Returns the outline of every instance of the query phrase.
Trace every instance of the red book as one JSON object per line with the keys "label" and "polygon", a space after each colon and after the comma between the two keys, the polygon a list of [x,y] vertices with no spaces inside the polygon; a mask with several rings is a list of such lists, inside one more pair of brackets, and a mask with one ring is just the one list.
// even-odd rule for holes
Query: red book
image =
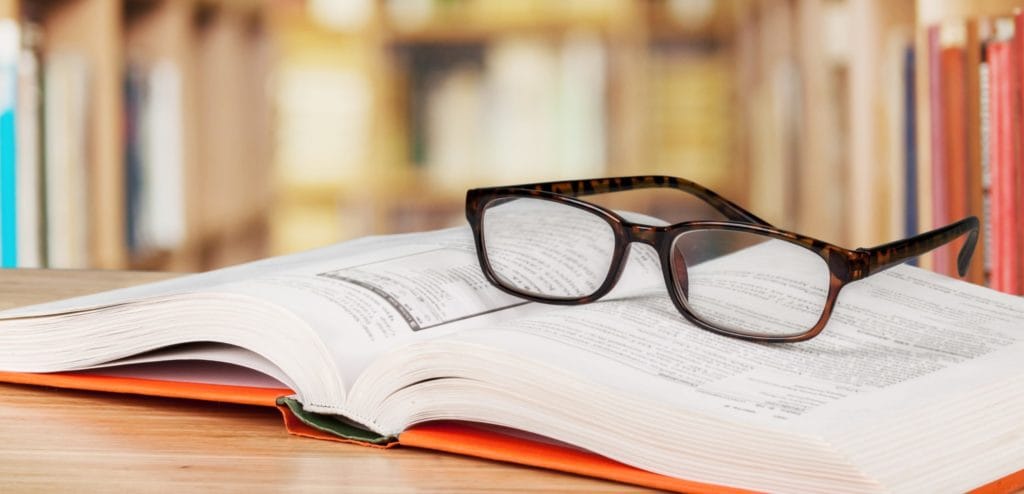
{"label": "red book", "polygon": [[1014,66],[1012,62],[1014,51],[1010,41],[989,43],[988,50],[991,108],[990,112],[992,135],[990,160],[991,166],[991,190],[992,254],[992,288],[1009,293],[1016,293],[1018,287],[1016,274],[1019,268],[1015,252],[1014,230],[1015,206],[1013,171],[1015,167],[1016,156],[1014,128],[1015,112],[1013,92]]}
{"label": "red book", "polygon": [[[966,215],[973,215],[981,220],[981,232],[989,231],[989,219],[985,205],[988,198],[984,164],[982,135],[987,124],[982,122],[982,100],[988,102],[988,93],[982,94],[981,76],[982,50],[980,23],[979,19],[968,19],[966,25],[964,59],[964,67],[966,123],[966,170],[967,176]],[[987,244],[989,235],[984,233],[978,237],[975,259],[970,265],[966,279],[972,283],[985,285],[986,281],[986,267],[990,262],[990,248]]]}
{"label": "red book", "polygon": [[[935,203],[935,227],[940,227],[969,215],[968,200],[967,131],[965,55],[963,47],[945,47],[941,51],[941,64],[943,112],[945,155],[945,174],[938,170],[933,171],[935,189],[934,198],[945,196],[946,214],[938,214],[939,202]],[[951,276],[956,275],[955,255],[956,250],[950,245],[936,251],[935,262],[936,271]],[[939,189],[943,184],[946,189]]]}
{"label": "red book", "polygon": [[[929,103],[931,114],[930,126],[932,155],[932,225],[945,225],[949,223],[948,178],[944,93],[946,82],[943,78],[942,50],[940,46],[940,25],[928,28]],[[950,258],[945,249],[939,249],[934,255],[934,271],[949,275]]]}
{"label": "red book", "polygon": [[991,255],[990,288],[1002,291],[1004,286],[1002,266],[1003,246],[1000,240],[997,207],[1001,204],[1000,189],[994,185],[1004,153],[1005,129],[1003,123],[1003,116],[1006,110],[1003,94],[1004,83],[1006,78],[1006,66],[1005,53],[1008,48],[1006,42],[990,42],[986,48],[989,78],[989,126],[990,132],[989,143],[990,185],[989,189],[990,207],[989,220],[991,227],[990,247]]}
{"label": "red book", "polygon": [[1013,81],[1014,87],[1014,122],[1016,126],[1015,147],[1017,153],[1011,169],[1007,171],[1006,179],[1010,181],[1010,198],[1013,202],[1013,216],[1006,228],[1008,237],[1008,251],[1005,255],[1009,257],[1012,271],[1009,293],[1024,294],[1024,223],[1024,189],[1024,12],[1018,12],[1015,17],[1014,57],[1013,62],[1015,69]]}

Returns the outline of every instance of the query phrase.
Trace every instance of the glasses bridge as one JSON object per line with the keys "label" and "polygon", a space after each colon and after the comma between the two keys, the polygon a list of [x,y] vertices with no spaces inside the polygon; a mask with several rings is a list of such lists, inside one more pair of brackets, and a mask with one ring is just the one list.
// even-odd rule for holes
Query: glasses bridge
{"label": "glasses bridge", "polygon": [[659,236],[664,230],[663,228],[644,225],[634,225],[629,226],[629,240],[644,243],[656,247]]}

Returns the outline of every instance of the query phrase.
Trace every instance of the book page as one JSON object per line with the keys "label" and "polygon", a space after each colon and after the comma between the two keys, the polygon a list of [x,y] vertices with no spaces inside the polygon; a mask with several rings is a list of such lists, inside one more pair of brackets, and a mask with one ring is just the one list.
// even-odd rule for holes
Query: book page
{"label": "book page", "polygon": [[246,366],[230,364],[219,360],[222,356],[218,355],[216,360],[192,360],[154,361],[150,363],[129,364],[74,372],[89,375],[134,378],[163,381],[279,389],[289,389],[293,386],[287,383],[287,378],[276,378]]}
{"label": "book page", "polygon": [[[502,292],[487,280],[480,269],[473,240],[467,227],[420,234],[390,237],[388,242],[380,242],[364,252],[324,261],[309,262],[220,286],[216,290],[253,296],[284,307],[308,323],[333,353],[343,379],[351,383],[380,352],[407,342],[447,335],[453,332],[489,327],[549,308]],[[611,298],[626,296],[652,283],[661,285],[661,269],[654,252],[642,252],[632,258]],[[546,276],[570,278],[577,276],[569,265],[565,270],[547,272]],[[523,238],[524,248],[530,245],[530,239]]]}
{"label": "book page", "polygon": [[174,346],[90,367],[80,372],[91,374],[133,377],[170,381],[192,382],[274,388],[297,388],[290,378],[278,367],[262,356],[246,349],[230,345],[202,342]]}
{"label": "book page", "polygon": [[[1019,357],[1024,348],[1024,300],[907,266],[900,266],[844,288],[828,326],[818,337],[802,343],[758,343],[731,338],[698,328],[684,320],[662,289],[623,299],[600,301],[589,305],[556,308],[485,331],[461,334],[456,338],[504,350],[510,354],[569,371],[584,382],[613,388],[625,396],[741,421],[813,432],[843,423],[871,419],[871,412],[890,413],[908,403],[916,406],[983,386],[995,378],[1024,373]],[[726,298],[718,302],[738,315],[768,311],[781,317],[790,309],[783,303],[758,308]],[[765,280],[764,290],[778,290]]]}
{"label": "book page", "polygon": [[43,316],[89,310],[175,294],[198,292],[223,284],[235,282],[297,266],[350,256],[373,249],[378,245],[392,242],[394,237],[369,237],[286,256],[275,257],[201,273],[187,275],[158,282],[145,284],[50,302],[0,311],[0,320],[13,318]]}
{"label": "book page", "polygon": [[[96,316],[145,300],[159,300],[175,294],[206,294],[219,303],[231,303],[217,294],[243,295],[283,308],[303,320],[317,334],[332,354],[342,380],[352,383],[364,367],[382,351],[408,341],[441,336],[459,330],[490,326],[545,308],[500,291],[485,278],[479,266],[470,229],[464,227],[432,232],[367,238],[306,252],[151,284],[8,311],[1,318],[20,318],[64,314],[74,317],[76,312],[90,311]],[[624,295],[644,284],[661,283],[659,262],[651,252],[634,255],[615,292]],[[551,270],[544,275],[568,281],[579,275],[568,265],[562,270]],[[530,238],[521,238],[523,251],[530,250]],[[302,334],[294,328],[280,328],[281,333]],[[585,258],[575,265],[587,265]]]}

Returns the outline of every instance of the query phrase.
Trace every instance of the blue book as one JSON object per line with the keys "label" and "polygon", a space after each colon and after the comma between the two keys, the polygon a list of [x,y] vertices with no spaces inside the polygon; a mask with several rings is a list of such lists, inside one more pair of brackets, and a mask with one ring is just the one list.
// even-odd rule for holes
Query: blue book
{"label": "blue book", "polygon": [[17,236],[16,137],[15,110],[17,98],[17,90],[18,68],[17,63],[20,45],[18,24],[12,19],[0,20],[0,267],[8,268],[17,266]]}

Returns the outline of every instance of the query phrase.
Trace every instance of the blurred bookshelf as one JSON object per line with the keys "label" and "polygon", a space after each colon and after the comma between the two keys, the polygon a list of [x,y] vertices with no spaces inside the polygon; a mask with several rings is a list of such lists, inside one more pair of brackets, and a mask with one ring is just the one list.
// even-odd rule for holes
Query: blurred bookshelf
{"label": "blurred bookshelf", "polygon": [[[997,17],[1014,17],[1024,5],[1020,0],[951,1],[903,0],[770,0],[742,1],[662,0],[569,2],[458,0],[388,0],[359,2],[361,9],[330,9],[331,2],[296,2],[274,31],[296,36],[287,51],[333,53],[333,76],[358,89],[347,91],[351,100],[338,106],[334,122],[346,121],[333,143],[351,160],[328,176],[297,170],[302,161],[277,149],[284,196],[271,245],[283,252],[359,235],[440,227],[461,222],[463,190],[476,185],[620,174],[668,174],[686,177],[718,190],[775,224],[846,246],[873,246],[931,229],[973,213],[987,229],[967,279],[1017,293],[1024,287],[1021,257],[1024,238],[1020,155],[1007,170],[1015,188],[1006,190],[1004,236],[1018,239],[997,253],[991,249],[993,217],[983,205],[990,186],[981,171],[992,150],[980,148],[989,117],[980,114],[982,47],[995,40]],[[929,71],[927,33],[939,25],[960,24],[975,37],[960,61],[965,75],[954,77]],[[956,245],[921,259],[918,264],[950,275]],[[1017,285],[992,284],[995,265],[1009,265]],[[932,116],[932,108],[963,106],[958,122]],[[957,163],[952,171],[933,153],[940,148]],[[930,100],[930,86],[956,87]],[[278,127],[280,142],[292,141],[286,124]],[[361,147],[342,146],[356,134]],[[1018,82],[1013,109],[1022,106]],[[295,226],[315,216],[321,222]],[[329,118],[316,129],[332,128]],[[626,201],[621,208],[645,204]]]}
{"label": "blurred bookshelf", "polygon": [[[395,0],[342,3],[310,0],[277,4],[273,30],[279,36],[277,170],[280,198],[273,211],[271,246],[280,253],[361,235],[437,228],[463,222],[464,189],[474,186],[622,174],[669,174],[686,176],[742,201],[745,196],[744,172],[734,153],[736,104],[731,36],[741,2],[688,2],[609,0],[559,2],[462,0],[446,1]],[[331,134],[314,147],[304,145],[310,132]],[[312,95],[330,93],[330,104]]]}
{"label": "blurred bookshelf", "polygon": [[[1024,105],[1022,56],[1024,52],[1024,2],[1004,0],[929,2],[918,0],[915,51],[918,149],[919,169],[917,185],[920,226],[927,228],[968,215],[981,218],[983,233],[975,255],[983,261],[974,263],[968,279],[1008,293],[1024,294],[1024,157],[1019,139],[1024,129],[1020,116]],[[953,252],[944,252],[928,260],[931,269],[948,274],[955,273]]]}
{"label": "blurred bookshelf", "polygon": [[269,196],[271,119],[265,93],[271,62],[264,25],[266,2],[235,0],[3,0],[4,52],[12,55],[15,135],[1,144],[13,152],[16,169],[4,177],[17,177],[16,193],[5,194],[4,211],[18,211],[2,223],[4,267],[117,268],[195,270],[246,260],[265,254]]}
{"label": "blurred bookshelf", "polygon": [[[1024,54],[1024,36],[1015,36],[1024,0],[575,0],[556,2],[530,0],[0,0],[0,78],[16,88],[13,133],[0,116],[0,173],[16,167],[17,179],[0,180],[0,253],[4,265],[201,270],[362,236],[461,225],[466,187],[610,175],[665,174],[686,177],[722,193],[777,225],[845,246],[873,246],[975,213],[987,231],[969,280],[1013,292],[1024,289],[1024,238],[1022,154],[1004,143],[1019,141],[1019,118],[992,108],[1024,108],[1019,81],[1000,94],[996,74],[1017,73],[1024,64],[989,69],[989,51]],[[669,211],[687,206],[672,196],[622,198],[614,207]],[[949,274],[952,248],[919,264]]]}
{"label": "blurred bookshelf", "polygon": [[[323,223],[307,228],[313,232],[335,232],[332,239],[458,223],[463,190],[474,185],[621,174],[667,174],[690,178],[749,206],[775,224],[839,243],[879,243],[904,233],[904,58],[915,37],[914,1],[842,0],[608,0],[585,2],[531,2],[386,0],[361,2],[364,8],[332,12],[327,1],[293,2],[289,15],[276,15],[286,64],[312,52],[322,52],[323,65],[307,62],[281,67],[283,80],[295,81],[294,73],[330,72],[360,89],[347,91],[350,103],[336,103],[338,115],[317,125],[297,114],[294,120],[322,131],[345,121],[332,143],[339,148],[323,154],[330,176],[301,168],[313,162],[277,149],[285,200],[272,243],[276,251],[290,251],[327,240],[320,234],[302,234],[298,226],[315,202],[338,213],[318,215]],[[289,128],[287,114],[301,103],[280,100],[279,142],[301,142],[301,131]],[[280,93],[304,97],[313,93],[282,89]],[[343,146],[342,141],[358,136],[358,147]],[[344,166],[336,166],[342,153],[353,158]],[[323,116],[324,107],[306,102]]]}

